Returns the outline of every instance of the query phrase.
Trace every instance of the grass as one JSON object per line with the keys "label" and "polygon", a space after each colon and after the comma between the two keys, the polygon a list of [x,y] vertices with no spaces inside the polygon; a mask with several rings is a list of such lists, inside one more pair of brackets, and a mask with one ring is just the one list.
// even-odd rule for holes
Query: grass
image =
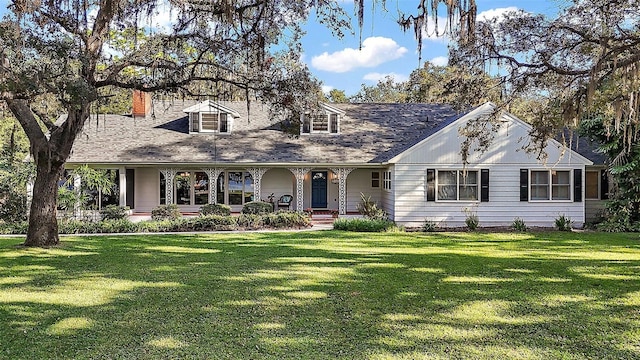
{"label": "grass", "polygon": [[16,246],[22,238],[0,238],[0,358],[15,359],[57,358],[62,359],[435,359],[464,358],[491,359],[640,359],[640,237],[636,234],[560,233],[396,233],[372,234],[327,232],[219,234],[204,235],[64,237],[62,246],[50,249],[25,249]]}

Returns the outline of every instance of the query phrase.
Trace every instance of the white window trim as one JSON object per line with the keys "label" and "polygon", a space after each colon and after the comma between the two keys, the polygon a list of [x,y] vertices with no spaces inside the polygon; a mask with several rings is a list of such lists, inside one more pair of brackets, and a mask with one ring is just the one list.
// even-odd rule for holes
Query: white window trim
{"label": "white window trim", "polygon": [[382,171],[382,186],[383,190],[387,192],[391,192],[392,190],[392,172],[389,170],[384,170],[386,171]]}
{"label": "white window trim", "polygon": [[[460,192],[459,173],[464,170],[458,169],[436,169],[435,178],[435,201],[445,203],[461,203],[459,202],[468,203],[477,203],[481,202],[480,198],[481,196],[480,191],[481,175],[481,171],[478,169],[467,169],[466,172],[472,171],[477,173],[476,180],[477,178],[476,189],[476,193],[478,198],[474,200],[464,199],[460,200]],[[439,189],[438,173],[441,171],[445,171],[449,172],[452,171],[456,171],[456,200],[439,199],[438,193],[439,195],[438,187]]]}
{"label": "white window trim", "polygon": [[[374,170],[376,171],[371,171],[370,180],[370,187],[373,189],[380,189],[382,186],[382,180],[381,171],[380,171]],[[378,186],[374,187],[373,185],[373,181],[376,180],[378,181]],[[374,179],[373,174],[375,173],[379,174],[377,175],[378,177]]]}
{"label": "white window trim", "polygon": [[[231,134],[232,130],[232,121],[233,117],[232,114],[227,113],[223,112],[198,112],[198,119],[199,131],[195,131],[191,130],[191,133],[215,133],[223,135]],[[218,116],[218,126],[217,130],[212,130],[204,129],[202,125],[202,114],[213,114]],[[227,120],[227,132],[221,132],[220,129],[221,122],[220,117],[221,114],[226,114]],[[189,118],[191,122],[191,117],[189,117]],[[190,126],[191,128],[191,123]]]}
{"label": "white window trim", "polygon": [[[251,192],[254,199],[251,201],[255,201],[255,180],[250,172],[244,170],[238,169],[236,170],[232,169],[221,171],[215,181],[214,197],[215,195],[217,199],[217,193],[218,179],[222,174],[223,176],[224,185],[223,200],[222,202],[215,201],[218,203],[230,206],[242,206],[246,205],[245,198],[247,192],[245,187],[244,178],[245,174],[248,174],[252,176],[253,186],[253,191]],[[242,185],[242,204],[229,205],[229,172],[241,172],[243,180]]]}
{"label": "white window trim", "polygon": [[[574,181],[574,173],[573,169],[546,169],[529,169],[528,184],[529,202],[536,203],[569,203],[573,202],[574,196],[574,191],[573,187]],[[569,199],[553,199],[552,196],[553,187],[552,180],[552,171],[556,171],[569,172]],[[532,199],[532,171],[546,171],[548,174],[548,183],[549,199]]]}
{"label": "white window trim", "polygon": [[[307,135],[318,134],[339,135],[341,131],[341,117],[342,117],[339,113],[335,113],[330,111],[325,111],[316,115],[327,115],[327,130],[314,130],[313,125],[313,117],[311,113],[305,113],[301,115],[300,124],[300,135]],[[337,130],[335,133],[331,131],[331,115],[337,115]],[[304,121],[308,116],[309,122],[309,132],[303,132],[304,126]]]}

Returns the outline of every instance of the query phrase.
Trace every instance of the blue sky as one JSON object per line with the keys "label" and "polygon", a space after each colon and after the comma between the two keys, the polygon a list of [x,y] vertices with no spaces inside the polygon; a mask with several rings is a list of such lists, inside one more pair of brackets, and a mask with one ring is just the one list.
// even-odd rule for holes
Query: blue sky
{"label": "blue sky", "polygon": [[[353,95],[361,88],[361,84],[372,85],[385,76],[390,74],[397,81],[406,80],[411,72],[420,66],[417,51],[417,42],[412,31],[404,33],[396,23],[398,9],[408,12],[415,12],[419,0],[386,0],[386,11],[378,4],[373,12],[372,1],[366,1],[365,17],[362,32],[362,48],[359,50],[359,37],[355,16],[353,20],[353,26],[356,31],[354,35],[348,34],[342,39],[335,38],[323,25],[319,24],[312,18],[306,27],[307,33],[303,40],[304,53],[301,58],[308,66],[316,77],[322,81],[325,92],[333,88],[344,90],[347,95]],[[559,4],[563,0],[477,0],[479,17],[495,17],[507,10],[521,9],[529,12],[551,14],[557,13]],[[423,40],[422,59],[440,65],[447,65],[447,42],[446,38],[424,35]],[[353,12],[354,6],[352,0],[343,0],[345,9]],[[432,23],[429,27],[429,35],[434,33]],[[445,21],[439,21],[439,26],[443,26]]]}
{"label": "blue sky", "polygon": [[[397,24],[398,10],[411,13],[415,11],[419,0],[386,0],[386,10],[378,3],[374,9],[372,0],[365,0],[365,17],[362,32],[362,45],[361,50],[357,24],[357,20],[353,17],[354,35],[347,33],[343,39],[335,38],[324,25],[319,24],[312,15],[305,27],[307,34],[303,39],[303,53],[301,57],[316,77],[321,80],[325,91],[335,88],[345,91],[347,95],[353,95],[361,88],[361,84],[374,85],[379,80],[390,74],[396,81],[404,81],[414,69],[420,67],[417,51],[417,42],[412,31],[403,32]],[[521,9],[529,12],[551,14],[558,12],[558,5],[567,0],[476,0],[478,8],[479,17],[495,17],[507,10]],[[433,21],[423,39],[422,59],[440,65],[445,65],[447,61],[447,39],[434,36]],[[353,12],[354,8],[353,0],[339,0],[347,11]],[[159,23],[171,21],[167,12],[156,17]],[[0,0],[0,16],[6,12],[8,0]],[[446,21],[442,20],[439,25],[443,26]],[[443,8],[442,14],[446,14]]]}

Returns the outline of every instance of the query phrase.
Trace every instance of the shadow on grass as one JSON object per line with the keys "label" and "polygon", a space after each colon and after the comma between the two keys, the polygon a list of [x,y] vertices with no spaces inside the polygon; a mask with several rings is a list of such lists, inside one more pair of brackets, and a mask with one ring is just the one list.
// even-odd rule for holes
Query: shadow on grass
{"label": "shadow on grass", "polygon": [[274,359],[397,358],[594,358],[631,359],[640,357],[640,249],[637,236],[563,233],[505,234],[443,233],[431,234],[368,234],[333,232],[304,232],[296,233],[273,233],[69,238],[57,249],[16,249],[12,240],[0,240],[0,337],[3,341],[2,357],[19,359],[46,358],[208,358],[225,359],[270,358]]}

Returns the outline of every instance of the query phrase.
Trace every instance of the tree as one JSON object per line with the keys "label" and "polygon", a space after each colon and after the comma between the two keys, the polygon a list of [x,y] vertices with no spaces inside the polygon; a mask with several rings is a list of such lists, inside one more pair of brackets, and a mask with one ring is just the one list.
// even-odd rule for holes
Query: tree
{"label": "tree", "polygon": [[[194,84],[205,81],[216,85],[208,96],[224,97],[223,89],[228,88],[243,92],[248,102],[257,97],[289,109],[305,109],[311,100],[292,94],[318,94],[318,84],[299,61],[301,28],[299,23],[308,17],[310,8],[315,6],[319,17],[338,34],[348,24],[341,9],[335,2],[318,2],[313,0],[181,1],[166,2],[154,0],[129,1],[123,0],[70,0],[32,1],[16,0],[7,8],[12,12],[0,22],[0,96],[27,134],[36,169],[26,246],[49,246],[59,243],[56,215],[56,200],[58,181],[77,135],[81,132],[94,104],[108,88],[145,90],[152,92],[178,92],[185,96],[204,95],[194,93]],[[53,98],[64,113],[63,121],[56,122],[54,117],[34,105],[46,98]],[[152,26],[155,11],[170,11],[175,18],[170,27]],[[112,30],[129,30],[134,40],[129,44],[122,44]]]}
{"label": "tree", "polygon": [[405,84],[407,95],[407,102],[426,103],[442,103],[451,104],[459,109],[465,109],[482,104],[488,101],[499,102],[501,95],[501,90],[499,79],[490,76],[480,69],[470,69],[457,66],[440,66],[434,65],[426,61],[422,68],[414,70]]}
{"label": "tree", "polygon": [[333,103],[347,103],[350,101],[349,100],[344,91],[344,90],[333,89],[329,91],[328,98],[327,100]]}
{"label": "tree", "polygon": [[[56,245],[58,241],[55,200],[58,180],[76,137],[81,132],[95,102],[105,95],[106,89],[134,89],[159,92],[180,91],[184,95],[201,95],[223,97],[243,91],[248,104],[255,96],[273,103],[276,111],[283,108],[298,112],[315,104],[318,85],[299,61],[301,25],[314,7],[318,17],[339,36],[349,24],[338,2],[310,0],[179,0],[168,2],[156,0],[143,0],[132,2],[124,0],[63,0],[37,1],[15,0],[7,7],[11,14],[0,21],[0,100],[4,100],[26,133],[36,169],[26,246]],[[475,0],[452,0],[447,2],[448,19],[460,18],[462,38],[470,36],[475,18]],[[431,16],[436,20],[438,0],[420,0],[417,15],[402,16],[400,23],[406,29],[413,28],[417,36],[428,20],[428,10],[433,9]],[[58,122],[46,111],[39,111],[35,105],[48,97],[54,98],[64,114],[64,119]],[[154,14],[159,10],[173,15],[174,21],[167,27],[152,25]],[[113,30],[123,31],[133,38],[132,44],[122,43]],[[364,15],[364,0],[355,0],[360,25]],[[193,92],[204,87],[193,85],[203,82],[216,84],[205,94]],[[313,100],[302,97],[298,94],[312,94]]]}
{"label": "tree", "polygon": [[361,103],[404,103],[407,99],[407,95],[403,82],[396,83],[393,77],[387,76],[383,79],[379,80],[377,84],[372,86],[368,86],[364,84],[361,85],[361,89],[354,95],[350,97],[350,102]]}
{"label": "tree", "polygon": [[640,96],[640,4],[635,0],[572,0],[553,18],[521,11],[508,13],[502,18],[477,23],[474,43],[460,43],[452,52],[450,57],[453,63],[484,69],[497,64],[503,75],[503,85],[506,91],[506,104],[526,93],[536,95],[540,106],[537,110],[530,149],[541,151],[549,138],[556,136],[565,127],[575,128],[583,119],[591,119],[593,114],[598,114],[608,131],[622,134],[627,151],[632,151],[632,145],[640,133],[640,104],[637,100]]}

